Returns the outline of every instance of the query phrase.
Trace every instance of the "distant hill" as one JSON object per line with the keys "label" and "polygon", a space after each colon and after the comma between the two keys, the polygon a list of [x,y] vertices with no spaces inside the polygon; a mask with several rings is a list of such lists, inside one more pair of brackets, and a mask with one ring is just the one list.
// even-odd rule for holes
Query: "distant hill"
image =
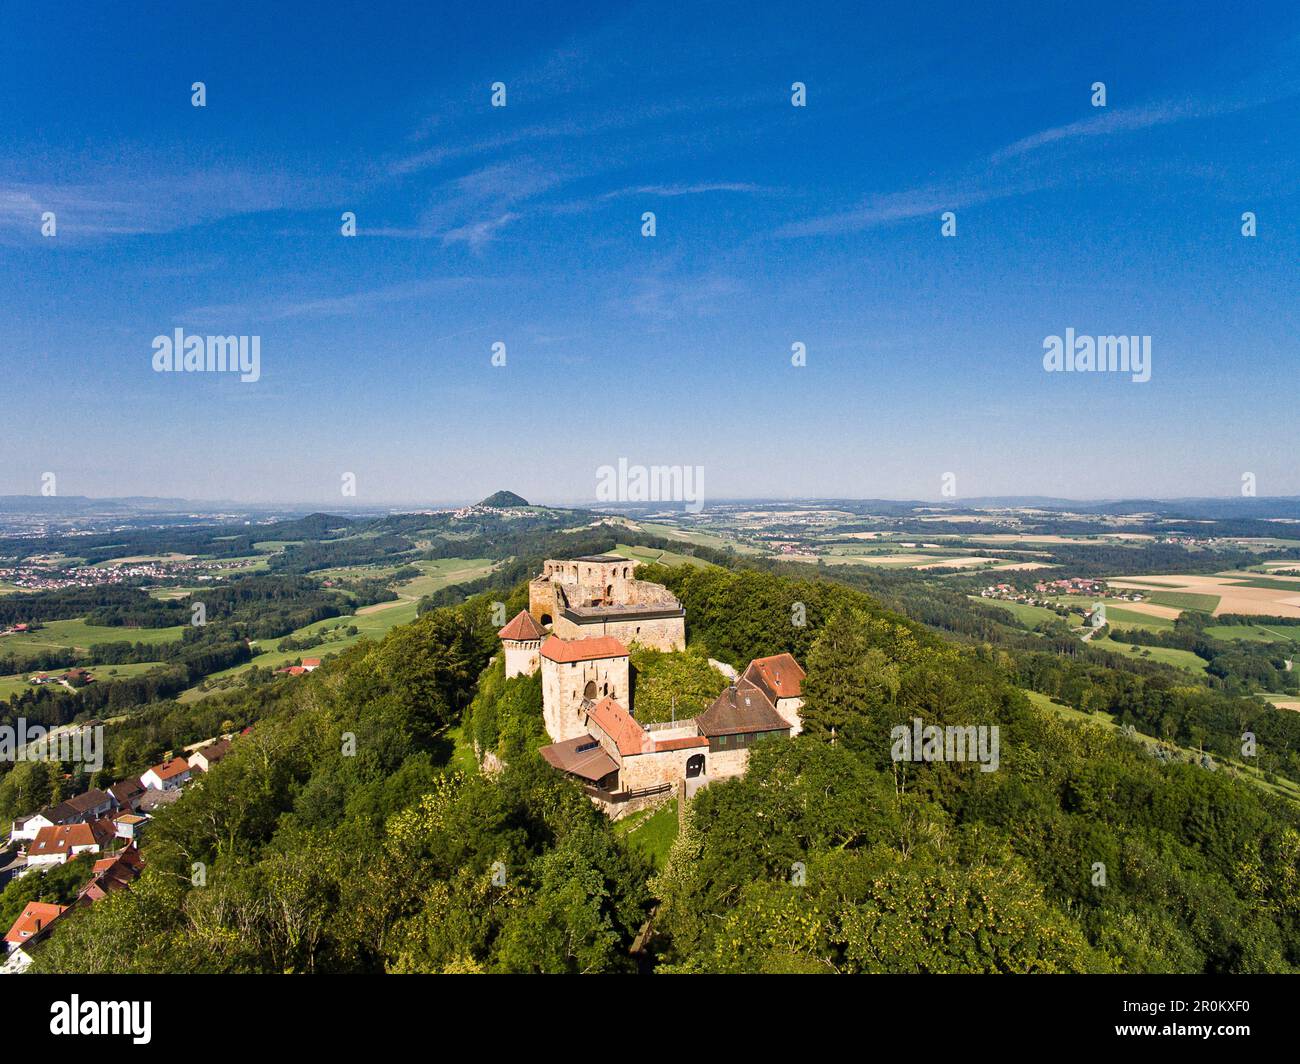
{"label": "distant hill", "polygon": [[530,505],[526,499],[510,491],[500,490],[481,501],[480,505],[495,508],[503,508],[525,507]]}

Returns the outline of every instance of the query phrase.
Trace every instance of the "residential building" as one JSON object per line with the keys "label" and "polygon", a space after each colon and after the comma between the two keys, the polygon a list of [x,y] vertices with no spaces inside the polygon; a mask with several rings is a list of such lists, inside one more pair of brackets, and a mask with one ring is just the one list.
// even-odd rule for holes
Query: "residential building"
{"label": "residential building", "polygon": [[228,753],[231,747],[230,741],[226,739],[220,739],[201,748],[193,753],[188,759],[188,763],[191,768],[205,773]]}
{"label": "residential building", "polygon": [[161,790],[169,790],[181,787],[191,779],[192,773],[191,767],[185,758],[177,756],[168,762],[154,766],[140,776],[140,782],[146,789]]}
{"label": "residential building", "polygon": [[41,829],[27,847],[27,862],[29,867],[38,867],[61,864],[83,852],[99,853],[117,836],[113,823],[104,819],[86,823],[79,823],[53,826]]}

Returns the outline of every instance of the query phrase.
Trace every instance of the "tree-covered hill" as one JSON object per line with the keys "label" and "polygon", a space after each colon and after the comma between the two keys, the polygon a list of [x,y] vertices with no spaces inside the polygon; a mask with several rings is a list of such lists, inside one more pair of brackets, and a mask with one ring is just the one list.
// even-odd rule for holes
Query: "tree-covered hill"
{"label": "tree-covered hill", "polygon": [[481,501],[480,506],[504,509],[508,508],[525,507],[529,506],[528,501],[517,494],[506,490],[499,490]]}
{"label": "tree-covered hill", "polygon": [[[1117,732],[1062,720],[1033,706],[1018,687],[1015,660],[1002,649],[952,643],[843,584],[740,568],[642,569],[671,587],[687,607],[690,650],[740,665],[757,655],[789,651],[808,669],[805,735],[757,744],[746,779],[712,784],[689,804],[686,823],[660,873],[567,781],[540,761],[540,696],[533,678],[506,681],[498,665],[491,593],[430,610],[377,643],[362,643],[293,685],[277,685],[250,733],[182,800],[160,812],[144,845],[147,871],[133,888],[74,915],[58,928],[36,963],[42,971],[397,972],[863,971],[1220,972],[1295,971],[1300,964],[1300,820],[1294,808],[1220,772],[1160,761]],[[894,763],[888,729],[916,717],[929,723],[998,726],[1002,748],[997,772],[968,763]],[[475,773],[468,743],[498,751],[506,766],[493,776]],[[632,943],[653,913],[649,943],[635,955]],[[508,594],[510,608],[527,594],[521,583]]]}

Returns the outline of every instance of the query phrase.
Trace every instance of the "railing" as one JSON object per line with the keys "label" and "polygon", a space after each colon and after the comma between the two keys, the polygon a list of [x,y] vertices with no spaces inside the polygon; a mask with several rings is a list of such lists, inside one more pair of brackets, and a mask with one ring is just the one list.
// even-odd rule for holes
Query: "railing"
{"label": "railing", "polygon": [[669,793],[674,790],[674,784],[668,783],[652,787],[629,791],[609,792],[592,785],[584,785],[583,790],[591,797],[610,803],[621,803],[640,798]]}
{"label": "railing", "polygon": [[692,726],[695,722],[693,716],[670,721],[652,722],[642,725],[643,730],[647,732],[662,730],[675,729]]}

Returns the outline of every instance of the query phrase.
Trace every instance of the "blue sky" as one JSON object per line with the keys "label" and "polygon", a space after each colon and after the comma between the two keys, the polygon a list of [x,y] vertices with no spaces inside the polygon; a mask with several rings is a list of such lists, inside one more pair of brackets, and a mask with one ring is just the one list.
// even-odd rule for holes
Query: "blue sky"
{"label": "blue sky", "polygon": [[[503,486],[544,502],[592,500],[601,464],[702,465],[706,497],[938,497],[943,473],[955,472],[958,496],[1037,493],[1077,497],[1232,495],[1250,470],[1261,494],[1300,494],[1300,431],[1295,386],[1300,344],[1300,15],[1293,5],[1007,4],[990,17],[967,5],[698,4],[693,6],[286,4],[148,4],[10,8],[0,46],[0,368],[7,396],[0,493],[36,493],[51,470],[63,495],[148,495],[323,503],[339,500],[341,473],[356,473],[359,502],[433,503],[477,498]],[[190,333],[261,336],[262,379],[152,372],[152,339],[179,327]],[[1152,336],[1152,379],[1044,372],[1042,340],[1066,332]],[[341,212],[356,212],[358,236],[340,236]],[[1242,212],[1257,213],[1258,236],[1241,236]],[[957,213],[957,237],[939,235],[945,210]],[[807,84],[807,107],[791,107],[792,82]],[[191,107],[192,82],[206,83],[207,107]],[[790,366],[793,342],[807,344],[807,366]],[[491,107],[491,84],[506,84],[507,107]],[[657,235],[641,236],[642,212],[656,212]],[[44,211],[57,217],[57,236],[40,235]],[[1107,107],[1091,106],[1096,81],[1106,83]],[[506,367],[489,363],[496,341],[506,343]]]}

